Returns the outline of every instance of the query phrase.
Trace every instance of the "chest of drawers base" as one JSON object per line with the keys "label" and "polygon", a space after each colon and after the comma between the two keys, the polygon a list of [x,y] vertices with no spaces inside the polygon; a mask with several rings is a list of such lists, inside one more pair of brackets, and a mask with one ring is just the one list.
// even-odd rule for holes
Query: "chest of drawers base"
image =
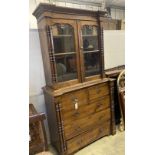
{"label": "chest of drawers base", "polygon": [[48,87],[44,87],[44,93],[45,97],[46,107],[48,118],[49,129],[50,133],[51,143],[61,155],[67,155],[72,154],[76,152],[82,148],[99,139],[102,137],[116,133],[114,114],[113,92],[114,80],[109,80],[103,81],[101,80],[95,83],[88,83],[84,85],[79,85],[75,87],[67,87],[60,90],[55,90],[55,91]]}

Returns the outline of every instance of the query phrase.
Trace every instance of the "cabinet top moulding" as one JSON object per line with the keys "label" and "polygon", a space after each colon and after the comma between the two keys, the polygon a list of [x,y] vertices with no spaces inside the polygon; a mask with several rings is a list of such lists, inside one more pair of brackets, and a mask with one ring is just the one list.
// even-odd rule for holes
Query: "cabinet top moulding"
{"label": "cabinet top moulding", "polygon": [[77,15],[88,16],[97,17],[99,15],[102,17],[104,17],[107,12],[105,11],[95,11],[80,9],[74,8],[64,7],[58,6],[51,4],[44,3],[40,3],[34,11],[33,14],[39,21],[39,17],[45,12],[58,13],[62,13],[72,15]]}

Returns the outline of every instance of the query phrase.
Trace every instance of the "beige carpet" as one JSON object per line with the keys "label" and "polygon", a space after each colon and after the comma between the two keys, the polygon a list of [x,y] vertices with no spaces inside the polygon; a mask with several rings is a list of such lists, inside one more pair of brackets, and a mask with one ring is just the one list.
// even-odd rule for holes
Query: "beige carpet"
{"label": "beige carpet", "polygon": [[[80,152],[75,153],[75,155],[125,155],[125,132],[123,132],[117,131],[116,135],[112,136],[109,136],[102,138],[95,142],[91,144],[79,151]],[[52,147],[49,147],[50,151],[48,152],[44,152],[36,154],[37,155],[58,155]]]}

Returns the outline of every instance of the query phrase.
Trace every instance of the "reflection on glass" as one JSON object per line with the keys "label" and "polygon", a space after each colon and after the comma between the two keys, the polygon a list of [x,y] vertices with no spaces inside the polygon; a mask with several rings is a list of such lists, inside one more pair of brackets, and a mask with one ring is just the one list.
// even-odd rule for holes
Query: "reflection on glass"
{"label": "reflection on glass", "polygon": [[92,53],[86,53],[84,54],[84,58],[85,72],[85,76],[90,76],[99,74],[100,70],[99,63],[99,52],[94,52]]}
{"label": "reflection on glass", "polygon": [[99,56],[98,39],[98,27],[93,25],[84,25],[82,28],[82,35],[83,45],[84,59],[85,75],[86,77],[90,76],[97,75],[100,73],[99,60],[100,57]]}
{"label": "reflection on glass", "polygon": [[82,35],[97,35],[98,34],[97,30],[98,32],[97,26],[88,25],[84,25],[82,28]]}
{"label": "reflection on glass", "polygon": [[83,50],[86,51],[91,51],[98,50],[98,40],[97,36],[93,37],[83,37]]}
{"label": "reflection on glass", "polygon": [[72,26],[68,24],[56,24],[52,26],[52,33],[53,37],[54,49],[55,53],[60,53],[71,52],[75,52],[74,36],[74,30]]}
{"label": "reflection on glass", "polygon": [[58,82],[66,81],[69,80],[76,79],[77,77],[76,61],[76,56],[74,55],[65,55],[61,56],[56,56],[56,62],[57,76]]}
{"label": "reflection on glass", "polygon": [[85,25],[82,27],[82,33],[83,45],[84,51],[91,51],[98,50],[98,35],[97,37],[98,31],[97,26]]}

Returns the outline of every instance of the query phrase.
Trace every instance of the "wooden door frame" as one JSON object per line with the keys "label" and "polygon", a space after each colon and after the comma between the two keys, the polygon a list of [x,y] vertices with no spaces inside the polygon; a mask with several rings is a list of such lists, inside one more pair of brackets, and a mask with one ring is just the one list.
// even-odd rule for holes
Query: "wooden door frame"
{"label": "wooden door frame", "polygon": [[[72,26],[74,30],[74,37],[75,49],[76,61],[77,75],[77,79],[70,80],[61,82],[53,83],[53,86],[51,86],[55,89],[56,89],[66,86],[76,84],[81,82],[81,71],[79,65],[80,67],[80,59],[78,50],[79,50],[78,44],[79,46],[78,39],[78,33],[76,20],[60,19],[54,19],[48,18],[47,21],[47,25],[51,27],[53,25],[57,23],[62,24],[68,24]],[[54,74],[56,74],[55,72]],[[53,75],[53,72],[52,73]]]}
{"label": "wooden door frame", "polygon": [[[98,41],[99,51],[101,55],[100,47],[100,43],[101,45],[99,38],[100,32],[99,34],[100,30],[100,27],[97,20],[95,21],[88,21],[80,20],[78,23],[78,28],[79,44],[79,54],[80,52],[79,56],[80,55],[81,64],[80,68],[81,66],[81,71],[82,75],[81,76],[82,82],[85,82],[97,79],[100,79],[102,76],[100,71],[100,75],[95,75],[87,77],[86,78],[84,74],[85,72],[84,65],[84,61],[83,46],[83,41],[81,33],[81,30],[82,26],[86,25],[97,26],[98,28]],[[100,66],[102,64],[101,62]],[[100,67],[101,69],[101,66]]]}

